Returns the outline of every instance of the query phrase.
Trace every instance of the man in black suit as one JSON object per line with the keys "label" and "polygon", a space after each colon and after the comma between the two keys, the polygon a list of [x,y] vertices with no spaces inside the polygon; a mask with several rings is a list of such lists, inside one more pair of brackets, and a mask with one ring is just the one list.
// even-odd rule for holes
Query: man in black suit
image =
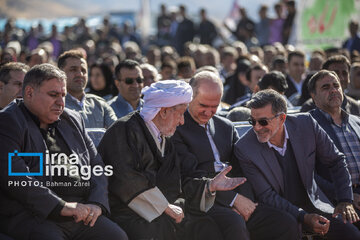
{"label": "man in black suit", "polygon": [[22,93],[24,100],[12,103],[0,113],[0,231],[5,233],[16,239],[56,240],[71,239],[128,239],[124,231],[105,216],[109,211],[107,192],[107,180],[106,176],[111,175],[112,169],[104,165],[85,129],[84,122],[79,114],[71,110],[65,109],[66,81],[66,76],[64,72],[50,64],[42,64],[34,67],[25,75]]}
{"label": "man in black suit", "polygon": [[[182,173],[184,175],[196,178],[207,177],[211,177],[229,165],[233,166],[233,175],[241,175],[241,170],[234,156],[234,144],[239,138],[233,124],[226,119],[215,115],[216,111],[221,99],[223,90],[222,83],[219,77],[214,73],[207,71],[202,71],[195,75],[190,82],[193,89],[194,95],[193,99],[184,115],[185,124],[179,127],[173,136],[172,140],[178,153],[185,161],[182,162]],[[235,191],[217,192],[214,206],[208,211],[208,215],[213,218],[218,225],[225,239],[259,239],[295,239],[297,234],[297,223],[285,212],[279,211],[256,203],[250,185],[246,183]]]}
{"label": "man in black suit", "polygon": [[[335,73],[325,70],[321,70],[311,78],[308,85],[310,94],[317,108],[311,111],[310,113],[317,121],[327,133],[339,150],[346,155],[347,166],[350,174],[352,182],[354,199],[353,204],[360,214],[360,176],[359,172],[360,168],[360,162],[359,158],[360,154],[360,119],[356,116],[352,115],[340,108],[343,100],[343,94],[339,79]],[[332,183],[334,182],[329,170],[319,162],[317,162],[316,170],[318,174],[322,179],[317,180],[319,184],[322,184],[329,198],[335,202],[339,201],[333,192],[335,188]]]}

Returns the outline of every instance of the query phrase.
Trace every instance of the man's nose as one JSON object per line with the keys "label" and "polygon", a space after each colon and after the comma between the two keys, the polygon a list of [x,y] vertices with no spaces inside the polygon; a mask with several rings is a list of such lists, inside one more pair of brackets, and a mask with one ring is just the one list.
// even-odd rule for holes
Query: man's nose
{"label": "man's nose", "polygon": [[56,100],[56,104],[63,107],[65,106],[65,97],[58,97]]}

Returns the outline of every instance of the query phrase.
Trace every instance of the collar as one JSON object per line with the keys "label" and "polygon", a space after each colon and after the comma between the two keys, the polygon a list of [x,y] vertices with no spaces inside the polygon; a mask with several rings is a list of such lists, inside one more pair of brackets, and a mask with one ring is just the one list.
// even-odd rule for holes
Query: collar
{"label": "collar", "polygon": [[[154,137],[156,137],[156,138],[160,143],[162,142],[162,138],[161,133],[160,131],[152,120],[148,122],[146,122],[144,121],[146,125]],[[145,119],[140,115],[142,117],[143,121]]]}
{"label": "collar", "polygon": [[271,143],[270,142],[270,141],[267,142],[268,146],[270,147],[268,148],[273,148],[283,156],[285,155],[285,152],[287,148],[287,142],[289,138],[288,132],[285,123],[284,125],[285,137],[283,146],[281,147],[276,146]]}
{"label": "collar", "polygon": [[[349,118],[349,114],[345,111],[342,108],[341,111],[342,123],[348,123]],[[336,125],[333,120],[330,114],[326,112],[319,108],[319,110],[329,122],[335,125]]]}
{"label": "collar", "polygon": [[85,93],[80,101],[69,93],[68,92],[69,97],[74,101],[82,108],[84,105],[86,95]]}
{"label": "collar", "polygon": [[[34,122],[36,126],[38,126],[40,129],[40,122],[39,118],[35,115],[26,107],[24,103],[20,106],[23,106],[24,111],[29,115]],[[48,129],[47,129],[48,131],[51,130],[55,129],[58,125],[60,121],[60,118],[54,122],[50,124],[48,124]]]}

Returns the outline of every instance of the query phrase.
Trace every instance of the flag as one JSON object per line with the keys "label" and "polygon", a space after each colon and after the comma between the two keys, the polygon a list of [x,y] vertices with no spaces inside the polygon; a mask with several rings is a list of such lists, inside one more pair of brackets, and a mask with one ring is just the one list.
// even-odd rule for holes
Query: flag
{"label": "flag", "polygon": [[147,38],[149,36],[151,27],[151,17],[150,4],[150,0],[140,0],[140,8],[137,17],[137,23],[138,29],[140,32],[141,36],[143,40]]}
{"label": "flag", "polygon": [[235,30],[237,23],[237,22],[240,18],[240,14],[239,11],[240,7],[238,3],[238,0],[234,0],[230,10],[224,21],[226,21],[225,22],[229,28]]}

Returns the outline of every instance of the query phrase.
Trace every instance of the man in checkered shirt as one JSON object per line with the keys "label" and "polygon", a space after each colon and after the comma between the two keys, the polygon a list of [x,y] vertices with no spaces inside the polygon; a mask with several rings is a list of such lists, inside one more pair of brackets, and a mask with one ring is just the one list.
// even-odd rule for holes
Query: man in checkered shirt
{"label": "man in checkered shirt", "polygon": [[[311,96],[317,108],[310,112],[333,141],[337,148],[346,155],[347,166],[351,176],[354,198],[353,204],[357,212],[360,213],[360,117],[348,113],[341,108],[344,96],[338,76],[335,72],[326,70],[321,70],[312,77],[307,85]],[[331,200],[335,203],[342,199],[337,199],[334,193],[334,186],[332,186],[332,178],[328,169],[317,162],[316,170],[318,175],[316,179],[318,183]]]}

